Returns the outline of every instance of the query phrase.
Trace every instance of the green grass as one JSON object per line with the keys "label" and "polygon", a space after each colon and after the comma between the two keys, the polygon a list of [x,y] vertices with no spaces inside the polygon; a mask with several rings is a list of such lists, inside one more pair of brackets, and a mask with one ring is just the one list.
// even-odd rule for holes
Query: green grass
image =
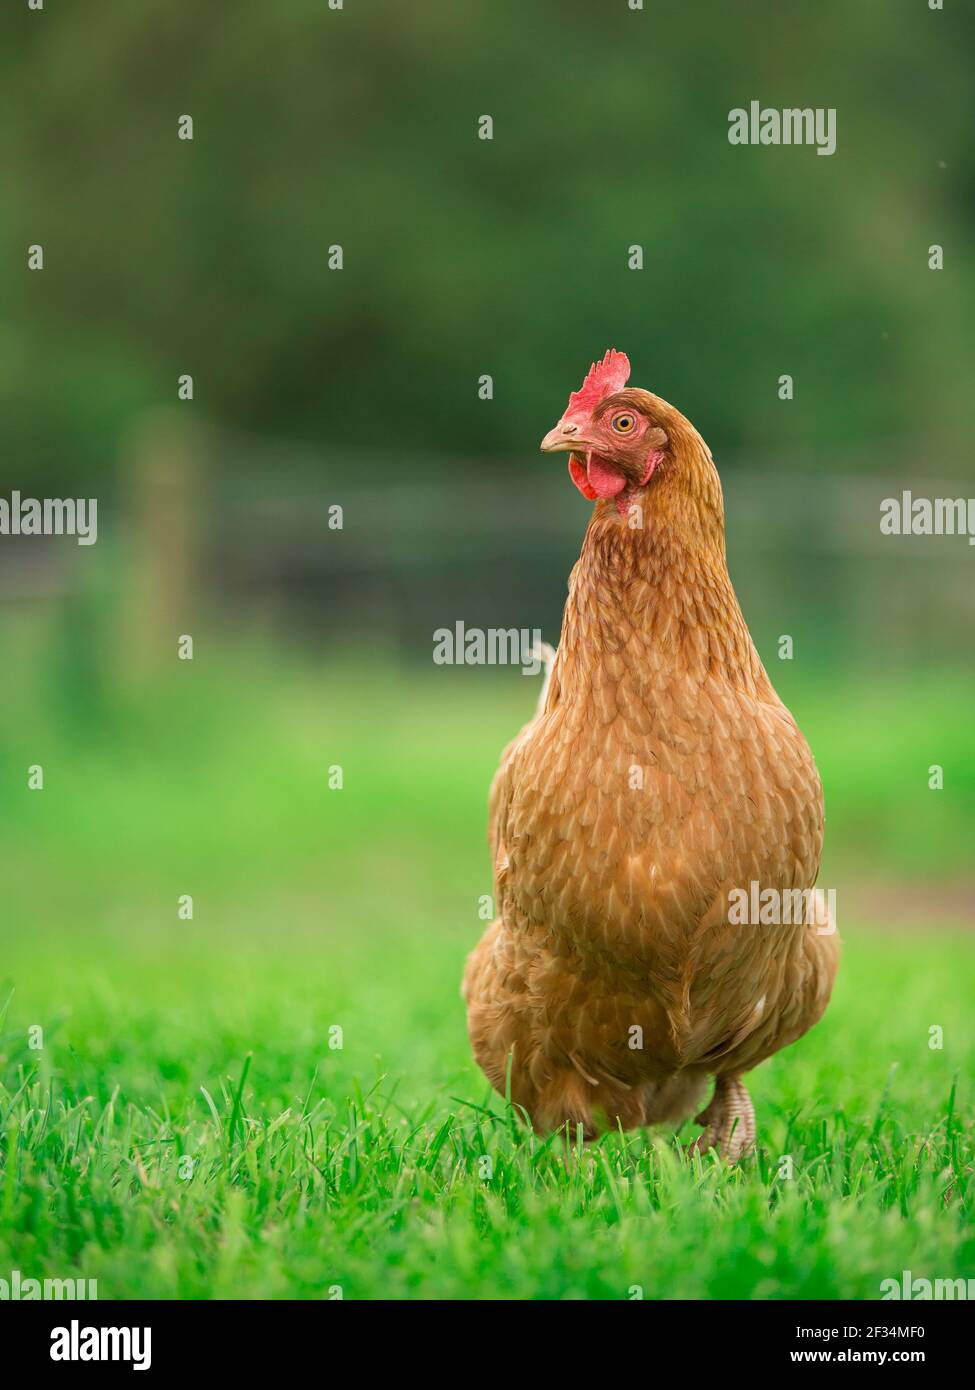
{"label": "green grass", "polygon": [[[836,885],[845,952],[835,999],[821,1027],[753,1075],[760,1153],[735,1170],[684,1155],[670,1133],[611,1135],[583,1150],[528,1135],[470,1062],[458,985],[465,955],[483,928],[477,902],[490,888],[483,824],[485,791],[500,748],[532,706],[530,683],[460,671],[414,676],[377,664],[368,679],[282,657],[229,652],[123,694],[112,680],[58,707],[43,663],[22,672],[0,747],[0,862],[6,901],[0,948],[0,1265],[0,1276],[97,1278],[100,1297],[326,1297],[338,1287],[346,1298],[627,1298],[638,1285],[645,1297],[877,1297],[882,1278],[975,1275],[970,1190],[973,1155],[975,936],[952,928],[942,889],[966,872],[973,827],[973,761],[962,681],[779,683],[814,743],[828,788],[828,886]],[[896,925],[857,885],[908,881],[925,911]],[[25,767],[44,763],[45,791],[27,792]],[[946,765],[945,792],[927,791],[927,766]],[[326,768],[344,767],[344,790],[328,791]],[[181,893],[194,894],[193,921],[176,916]],[[42,1049],[28,1046],[31,1026],[44,1028]],[[944,1048],[929,1047],[930,1028],[943,1028]]]}
{"label": "green grass", "polygon": [[[69,984],[65,967],[27,971],[30,988],[12,1002],[4,1028],[0,1106],[6,1137],[0,1272],[97,1278],[101,1297],[325,1297],[336,1286],[346,1298],[626,1298],[639,1285],[645,1297],[877,1297],[881,1280],[908,1268],[932,1278],[973,1274],[970,1002],[975,985],[975,948],[957,939],[916,941],[852,933],[835,1002],[821,1028],[754,1074],[762,1146],[757,1157],[729,1172],[711,1158],[687,1160],[666,1132],[611,1135],[582,1151],[528,1135],[499,1097],[491,1097],[467,1057],[457,984],[464,948],[440,932],[423,939],[378,935],[368,943],[233,952],[185,942],[176,951],[114,950],[110,964],[98,957]],[[27,1026],[47,1023],[43,1052],[27,1050]],[[944,1050],[928,1048],[930,1025],[944,1028]],[[781,1155],[793,1156],[793,1179],[780,1177]],[[328,1046],[333,1026],[343,1028],[342,1050]],[[179,1177],[184,1154],[194,1161],[190,1180]],[[56,1004],[71,1012],[62,1022],[45,1010]]]}

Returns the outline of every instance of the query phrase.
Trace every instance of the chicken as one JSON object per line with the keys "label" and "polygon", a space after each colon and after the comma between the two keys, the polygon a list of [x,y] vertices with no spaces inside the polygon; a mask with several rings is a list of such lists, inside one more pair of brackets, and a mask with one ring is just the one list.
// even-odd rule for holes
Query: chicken
{"label": "chicken", "polygon": [[[710,1076],[714,1095],[697,1120],[705,1129],[695,1146],[734,1160],[755,1143],[754,1112],[742,1075],[807,1032],[827,1008],[838,961],[837,937],[815,886],[822,848],[824,817],[821,783],[809,748],[762,666],[738,604],[726,566],[721,488],[709,449],[689,421],[669,403],[642,389],[625,389],[631,367],[625,355],[612,349],[594,366],[541,446],[543,453],[568,452],[570,477],[585,498],[596,502],[570,582],[560,641],[543,704],[505,751],[491,789],[489,823],[497,916],[467,961],[463,989],[474,1056],[493,1086],[523,1108],[540,1134],[566,1126],[591,1138],[604,1127],[679,1124],[696,1111]],[[806,901],[807,913],[762,913],[780,921],[746,925],[738,907],[758,891],[763,903]]]}

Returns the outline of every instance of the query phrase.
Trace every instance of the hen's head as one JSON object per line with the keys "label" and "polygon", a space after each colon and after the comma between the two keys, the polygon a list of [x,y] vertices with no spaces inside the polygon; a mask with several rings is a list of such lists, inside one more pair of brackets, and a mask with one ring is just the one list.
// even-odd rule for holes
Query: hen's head
{"label": "hen's head", "polygon": [[631,367],[626,355],[611,348],[601,361],[592,365],[581,388],[571,394],[564,415],[540,442],[543,453],[569,452],[569,471],[573,482],[588,500],[615,499],[621,515],[625,513],[679,444],[686,431],[695,436],[696,432],[679,412],[658,397],[638,388],[625,389]]}

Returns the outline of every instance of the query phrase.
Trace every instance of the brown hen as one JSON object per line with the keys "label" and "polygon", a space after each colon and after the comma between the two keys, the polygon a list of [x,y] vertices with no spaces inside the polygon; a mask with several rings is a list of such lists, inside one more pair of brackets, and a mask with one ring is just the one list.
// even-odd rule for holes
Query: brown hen
{"label": "brown hen", "polygon": [[[539,712],[505,751],[491,790],[489,827],[498,915],[468,960],[464,982],[470,1038],[477,1061],[499,1092],[507,1088],[540,1132],[581,1125],[588,1138],[604,1126],[679,1123],[696,1110],[708,1076],[716,1077],[713,1098],[698,1120],[706,1129],[698,1143],[733,1159],[754,1142],[754,1113],[741,1075],[805,1033],[825,1011],[837,966],[837,939],[815,885],[823,842],[823,789],[809,748],[761,665],[736,598],[726,566],[721,486],[708,447],[683,414],[651,392],[625,388],[630,366],[623,353],[610,352],[593,368],[541,449],[570,452],[569,475],[596,504],[572,575],[554,668]],[[753,901],[785,903],[779,923],[741,922],[743,895]],[[788,911],[802,894],[807,913]]]}

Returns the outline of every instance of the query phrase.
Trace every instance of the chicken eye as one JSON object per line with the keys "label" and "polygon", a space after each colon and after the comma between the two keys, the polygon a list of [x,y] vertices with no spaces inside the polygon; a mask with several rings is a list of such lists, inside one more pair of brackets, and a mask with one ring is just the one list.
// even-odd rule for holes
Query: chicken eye
{"label": "chicken eye", "polygon": [[613,430],[622,434],[627,434],[633,430],[635,422],[633,415],[628,413],[623,413],[615,417],[612,421],[612,426]]}

